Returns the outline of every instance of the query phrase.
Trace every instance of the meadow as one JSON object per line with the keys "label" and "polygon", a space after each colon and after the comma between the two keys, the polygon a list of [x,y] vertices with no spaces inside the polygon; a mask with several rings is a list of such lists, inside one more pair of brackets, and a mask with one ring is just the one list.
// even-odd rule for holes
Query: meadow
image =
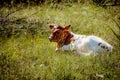
{"label": "meadow", "polygon": [[[25,7],[21,5],[17,7],[7,8],[5,7],[1,8],[1,12],[2,11],[4,15],[8,14],[9,12],[16,11],[8,16],[9,21],[5,24],[7,28],[11,28],[10,34],[5,36],[13,35],[12,36],[5,38],[0,38],[0,79],[3,80],[119,80],[120,70],[120,46],[119,41],[115,34],[114,34],[112,30],[114,30],[118,35],[119,33],[119,27],[116,26],[118,26],[114,20],[118,17],[120,12],[110,12],[113,11],[117,11],[116,8],[108,9],[110,8],[104,8],[96,5],[90,4],[80,4],[76,3],[72,4],[67,4],[63,3],[65,4],[51,4],[47,5],[29,6]],[[56,44],[49,41],[48,38],[50,34],[50,30],[48,27],[48,25],[53,23],[55,24],[59,24],[63,26],[70,24],[71,26],[71,31],[77,34],[92,35],[98,36],[100,37],[109,43],[113,46],[113,52],[108,54],[106,53],[101,53],[97,56],[84,56],[75,54],[72,52],[66,52],[62,51],[58,53],[55,52],[55,50]],[[18,8],[22,8],[21,9],[17,11]],[[2,31],[4,32],[2,33],[8,33],[6,32]]]}

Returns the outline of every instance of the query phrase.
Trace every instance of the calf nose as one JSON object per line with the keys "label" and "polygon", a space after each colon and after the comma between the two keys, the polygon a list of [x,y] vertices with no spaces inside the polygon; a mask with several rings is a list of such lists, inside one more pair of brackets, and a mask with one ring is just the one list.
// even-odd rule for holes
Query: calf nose
{"label": "calf nose", "polygon": [[52,39],[53,38],[49,37],[49,40],[52,41]]}

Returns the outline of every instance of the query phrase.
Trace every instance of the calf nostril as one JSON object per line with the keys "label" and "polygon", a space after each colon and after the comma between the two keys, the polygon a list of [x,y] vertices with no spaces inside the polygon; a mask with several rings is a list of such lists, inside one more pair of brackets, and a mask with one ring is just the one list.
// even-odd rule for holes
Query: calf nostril
{"label": "calf nostril", "polygon": [[50,36],[49,38],[50,42],[52,39]]}

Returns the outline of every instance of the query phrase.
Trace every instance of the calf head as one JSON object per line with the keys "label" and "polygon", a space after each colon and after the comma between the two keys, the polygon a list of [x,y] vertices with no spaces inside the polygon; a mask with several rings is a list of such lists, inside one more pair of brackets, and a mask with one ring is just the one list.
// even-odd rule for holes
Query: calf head
{"label": "calf head", "polygon": [[69,32],[69,29],[71,25],[66,25],[68,26],[63,27],[59,25],[49,25],[49,27],[51,30],[51,35],[49,36],[49,40],[52,42],[56,42],[57,44],[57,48],[59,48],[63,46],[64,45],[68,45],[70,43],[70,39],[74,36]]}

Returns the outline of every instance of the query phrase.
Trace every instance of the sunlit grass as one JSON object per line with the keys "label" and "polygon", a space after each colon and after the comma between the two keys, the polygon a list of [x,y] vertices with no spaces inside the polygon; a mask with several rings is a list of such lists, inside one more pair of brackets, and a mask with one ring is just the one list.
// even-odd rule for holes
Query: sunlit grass
{"label": "sunlit grass", "polygon": [[[24,79],[39,79],[37,78],[44,79],[84,79],[93,79],[100,78],[99,76],[95,76],[98,74],[103,75],[105,79],[108,78],[113,78],[113,80],[116,76],[117,79],[117,75],[115,76],[114,76],[114,72],[116,75],[115,64],[116,63],[120,62],[116,59],[119,57],[115,55],[118,55],[114,52],[113,54],[107,54],[103,53],[95,57],[91,55],[92,56],[85,57],[87,56],[80,56],[71,52],[64,52],[62,51],[58,53],[55,52],[55,46],[57,45],[51,43],[46,39],[45,38],[41,39],[41,37],[29,38],[21,38],[23,37],[15,39],[14,38],[7,41],[4,45],[2,49],[2,52],[9,55],[8,59],[10,58],[12,63],[12,61],[18,62],[10,65],[10,71],[9,70],[8,74],[13,74],[13,75],[14,77],[10,77],[11,78],[20,78],[27,77]],[[14,76],[17,71],[17,77]],[[11,65],[16,65],[16,67],[14,66],[12,67]],[[18,70],[14,69],[16,68],[19,68]],[[9,76],[8,75],[7,78],[8,80],[9,78]],[[8,61],[9,63],[9,60]],[[14,72],[11,72],[12,71]]]}

